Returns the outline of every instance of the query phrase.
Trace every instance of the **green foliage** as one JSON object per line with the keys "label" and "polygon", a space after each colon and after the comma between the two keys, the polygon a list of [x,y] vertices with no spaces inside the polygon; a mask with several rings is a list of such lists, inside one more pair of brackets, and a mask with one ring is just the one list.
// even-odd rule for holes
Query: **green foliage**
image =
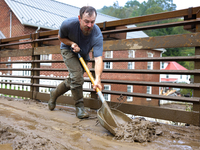
{"label": "green foliage", "polygon": [[126,7],[123,7],[119,6],[119,5],[118,1],[117,1],[113,4],[114,5],[109,7],[105,6],[101,9],[97,11],[100,12],[104,14],[105,14],[118,18],[122,19],[124,18],[128,18],[130,15],[132,11],[133,10]]}
{"label": "green foliage", "polygon": [[186,103],[186,111],[187,111],[191,112],[193,109],[193,105],[188,103]]}
{"label": "green foliage", "polygon": [[193,89],[181,89],[180,91],[181,95],[190,95],[188,96],[192,97]]}

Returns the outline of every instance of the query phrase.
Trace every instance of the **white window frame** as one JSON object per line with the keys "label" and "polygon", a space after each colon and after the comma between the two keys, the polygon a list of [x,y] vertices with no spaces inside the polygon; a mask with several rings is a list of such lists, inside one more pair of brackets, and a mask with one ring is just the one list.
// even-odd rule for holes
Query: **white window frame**
{"label": "white window frame", "polygon": [[[111,95],[109,94],[104,94],[104,97],[106,101],[111,101]],[[104,90],[111,90],[111,85],[104,85]]]}
{"label": "white window frame", "polygon": [[128,69],[134,69],[135,65],[135,62],[128,62]]}
{"label": "white window frame", "polygon": [[[12,75],[25,76],[31,76],[31,71],[24,70],[22,71],[12,71]],[[12,68],[21,68],[26,69],[31,68],[31,63],[16,64],[14,62],[12,65]]]}
{"label": "white window frame", "polygon": [[[113,63],[111,62],[105,62],[104,65],[104,69],[112,69],[113,67]],[[106,51],[105,54],[105,58],[113,58],[113,51]]]}
{"label": "white window frame", "polygon": [[[135,58],[135,50],[129,50],[128,53],[128,58]],[[135,62],[128,62],[128,69],[135,69]]]}
{"label": "white window frame", "polygon": [[[147,69],[149,70],[153,70],[153,62],[151,61],[152,62],[147,62]],[[153,53],[148,53],[148,55],[147,53],[148,57],[153,57]]]}
{"label": "white window frame", "polygon": [[[127,92],[128,92],[132,93],[133,91],[133,86],[131,85],[127,85]],[[127,96],[127,102],[129,102],[133,101],[133,97],[131,96]]]}
{"label": "white window frame", "polygon": [[128,53],[128,58],[135,58],[135,50],[129,50]]}
{"label": "white window frame", "polygon": [[[147,86],[147,92],[145,93],[149,94],[152,94],[152,86]],[[151,101],[151,98],[146,98],[147,101]]]}
{"label": "white window frame", "polygon": [[[52,54],[47,54],[45,55],[40,55],[40,60],[52,60]],[[51,63],[41,63],[41,65],[50,66],[53,64]]]}

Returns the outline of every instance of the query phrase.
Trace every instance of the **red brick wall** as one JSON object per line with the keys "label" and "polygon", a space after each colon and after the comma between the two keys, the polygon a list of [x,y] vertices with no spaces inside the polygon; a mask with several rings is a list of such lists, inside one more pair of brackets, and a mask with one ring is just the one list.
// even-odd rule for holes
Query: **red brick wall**
{"label": "red brick wall", "polygon": [[0,29],[2,32],[6,37],[10,37],[10,31],[9,33],[10,29],[10,22],[9,24],[10,20],[9,22],[10,18],[10,14],[9,10],[10,10],[6,3],[5,4],[4,0],[0,0],[0,7],[1,13],[0,18],[1,22],[0,25]]}

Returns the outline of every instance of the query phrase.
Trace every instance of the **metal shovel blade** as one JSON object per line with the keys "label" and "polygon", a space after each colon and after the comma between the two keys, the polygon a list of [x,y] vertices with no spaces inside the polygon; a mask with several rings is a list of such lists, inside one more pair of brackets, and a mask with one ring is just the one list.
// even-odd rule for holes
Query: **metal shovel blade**
{"label": "metal shovel blade", "polygon": [[[97,116],[100,123],[103,127],[109,131],[114,135],[116,135],[116,126],[113,126],[111,122],[110,124],[110,117],[105,114],[107,114],[106,110],[107,112],[107,109],[104,109],[104,105],[102,105],[102,106],[97,112]],[[127,115],[120,111],[116,109],[112,109],[111,107],[111,111],[113,115],[117,121],[117,123],[118,125],[128,123],[126,122],[131,122],[132,119],[127,116]]]}

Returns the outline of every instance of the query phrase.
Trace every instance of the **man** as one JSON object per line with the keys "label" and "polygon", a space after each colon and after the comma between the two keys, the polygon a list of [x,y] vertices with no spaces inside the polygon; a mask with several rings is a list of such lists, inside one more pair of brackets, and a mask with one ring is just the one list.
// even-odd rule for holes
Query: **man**
{"label": "man", "polygon": [[83,96],[83,91],[82,86],[84,82],[83,73],[84,73],[84,69],[81,64],[78,58],[76,53],[80,53],[84,60],[87,62],[89,61],[89,52],[93,47],[93,51],[95,62],[95,85],[92,86],[95,91],[97,87],[102,91],[101,80],[101,75],[103,68],[103,61],[102,57],[103,47],[103,37],[101,31],[95,22],[97,15],[96,9],[90,6],[85,6],[80,9],[80,13],[77,19],[76,17],[66,19],[62,24],[59,31],[58,37],[61,42],[61,47],[60,45],[61,52],[64,62],[68,69],[69,73],[69,78],[65,79],[63,82],[58,85],[56,89],[51,90],[50,95],[50,99],[48,105],[50,110],[54,110],[56,104],[56,100],[59,96],[63,94],[69,90],[71,90],[75,102],[76,112],[76,116],[81,119],[89,117],[88,113],[84,110]]}

